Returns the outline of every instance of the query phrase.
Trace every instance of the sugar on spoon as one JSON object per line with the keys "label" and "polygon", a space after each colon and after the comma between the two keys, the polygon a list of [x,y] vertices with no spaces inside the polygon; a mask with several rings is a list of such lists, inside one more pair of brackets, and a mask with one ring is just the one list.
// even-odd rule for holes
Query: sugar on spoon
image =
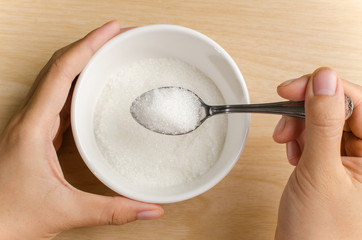
{"label": "sugar on spoon", "polygon": [[[193,131],[197,128],[210,117],[215,115],[229,113],[261,113],[278,114],[295,117],[305,118],[304,101],[289,101],[269,103],[255,104],[222,105],[212,106],[205,104],[206,103],[193,92],[183,87],[167,87],[157,88],[144,93],[136,98],[131,104],[130,111],[134,119],[140,124],[146,128],[155,132],[168,135],[182,135]],[[353,104],[352,100],[349,96],[345,95],[345,120],[351,116],[353,109]]]}

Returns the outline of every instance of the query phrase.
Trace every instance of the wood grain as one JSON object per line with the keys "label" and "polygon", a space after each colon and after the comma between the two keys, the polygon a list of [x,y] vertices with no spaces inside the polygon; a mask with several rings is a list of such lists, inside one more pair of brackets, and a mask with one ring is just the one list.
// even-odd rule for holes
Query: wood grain
{"label": "wood grain", "polygon": [[[235,60],[246,79],[251,99],[253,103],[280,100],[275,91],[277,85],[283,81],[312,71],[319,66],[331,66],[344,78],[362,85],[362,1],[317,0],[295,1],[280,0],[270,1],[257,0],[253,1],[209,1],[205,0],[185,1],[164,0],[142,1],[97,0],[91,1],[80,0],[48,1],[8,1],[0,0],[0,129],[2,129],[21,103],[37,74],[55,50],[78,39],[91,30],[111,19],[118,19],[123,26],[138,26],[159,23],[177,24],[192,28],[209,36],[225,48]],[[130,239],[272,239],[276,224],[278,204],[284,186],[293,168],[287,164],[284,147],[273,142],[271,136],[278,117],[262,115],[253,115],[248,141],[240,160],[228,176],[214,188],[198,197],[179,203],[164,205],[166,213],[164,218],[154,221],[140,221],[121,226],[109,226],[75,229],[60,234],[56,240]],[[72,136],[68,131],[59,156],[66,178],[75,186],[86,191],[108,195],[114,194],[94,177],[83,163],[74,144]]]}

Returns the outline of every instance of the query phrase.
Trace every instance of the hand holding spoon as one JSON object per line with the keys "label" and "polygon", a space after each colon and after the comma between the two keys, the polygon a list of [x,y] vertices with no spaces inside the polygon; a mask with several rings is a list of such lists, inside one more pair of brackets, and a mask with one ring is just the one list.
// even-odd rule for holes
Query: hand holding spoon
{"label": "hand holding spoon", "polygon": [[[162,87],[145,92],[134,100],[131,106],[130,110],[133,117],[137,122],[146,128],[159,133],[169,135],[179,135],[188,133],[193,131],[197,128],[210,117],[215,115],[229,113],[260,113],[279,114],[287,116],[305,118],[304,101],[295,102],[291,101],[277,102],[273,103],[253,104],[224,105],[212,106],[205,104],[201,98],[191,91],[187,89],[179,87]],[[345,118],[347,119],[351,116],[353,109],[353,104],[352,100],[349,96],[345,95],[346,110],[345,111]]]}

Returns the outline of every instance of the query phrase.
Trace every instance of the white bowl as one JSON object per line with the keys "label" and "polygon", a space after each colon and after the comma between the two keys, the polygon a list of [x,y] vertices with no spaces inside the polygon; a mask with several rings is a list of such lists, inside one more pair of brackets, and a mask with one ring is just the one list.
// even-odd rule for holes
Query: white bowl
{"label": "white bowl", "polygon": [[97,178],[114,191],[124,196],[144,202],[167,203],[185,200],[201,194],[215,185],[227,175],[237,161],[244,147],[247,138],[250,122],[250,114],[230,114],[228,118],[228,128],[224,146],[220,157],[214,166],[205,174],[190,183],[168,189],[156,190],[150,190],[121,181],[120,177],[103,156],[97,145],[94,130],[94,113],[97,99],[110,76],[118,71],[121,66],[141,59],[167,57],[177,58],[195,66],[211,79],[212,79],[221,92],[227,104],[238,103],[249,103],[248,91],[243,77],[234,61],[223,48],[206,36],[198,32],[184,27],[172,25],[150,25],[130,30],[115,37],[107,43],[94,55],[80,75],[75,88],[72,101],[71,120],[73,133],[77,147],[85,163]]}

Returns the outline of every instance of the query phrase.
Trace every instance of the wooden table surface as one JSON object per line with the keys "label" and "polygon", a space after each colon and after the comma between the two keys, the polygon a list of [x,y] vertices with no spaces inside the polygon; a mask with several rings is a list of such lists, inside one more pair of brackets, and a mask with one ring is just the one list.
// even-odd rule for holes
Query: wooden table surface
{"label": "wooden table surface", "polygon": [[[2,129],[21,102],[39,71],[55,50],[81,37],[89,31],[111,19],[118,19],[122,26],[138,26],[159,23],[178,24],[197,30],[209,36],[226,49],[236,62],[245,78],[253,103],[280,100],[275,89],[283,81],[311,72],[319,66],[329,66],[337,70],[343,78],[362,85],[362,1],[316,0],[294,1],[287,0],[269,1],[248,1],[244,0],[224,1],[197,0],[193,1],[172,1],[162,0],[146,1],[138,0],[130,1],[110,0],[16,1],[0,0],[0,129]],[[272,239],[276,224],[278,203],[285,184],[293,168],[287,164],[284,146],[274,143],[271,136],[279,116],[253,115],[249,137],[243,153],[235,167],[226,178],[209,191],[193,199],[178,203],[164,205],[165,217],[154,221],[140,221],[121,226],[108,226],[76,229],[65,232],[56,237],[57,240],[114,239],[193,239],[201,240],[218,239]],[[115,194],[97,180],[85,166],[77,151],[70,131],[68,131],[59,156],[66,178],[71,184],[85,191],[108,195]]]}

